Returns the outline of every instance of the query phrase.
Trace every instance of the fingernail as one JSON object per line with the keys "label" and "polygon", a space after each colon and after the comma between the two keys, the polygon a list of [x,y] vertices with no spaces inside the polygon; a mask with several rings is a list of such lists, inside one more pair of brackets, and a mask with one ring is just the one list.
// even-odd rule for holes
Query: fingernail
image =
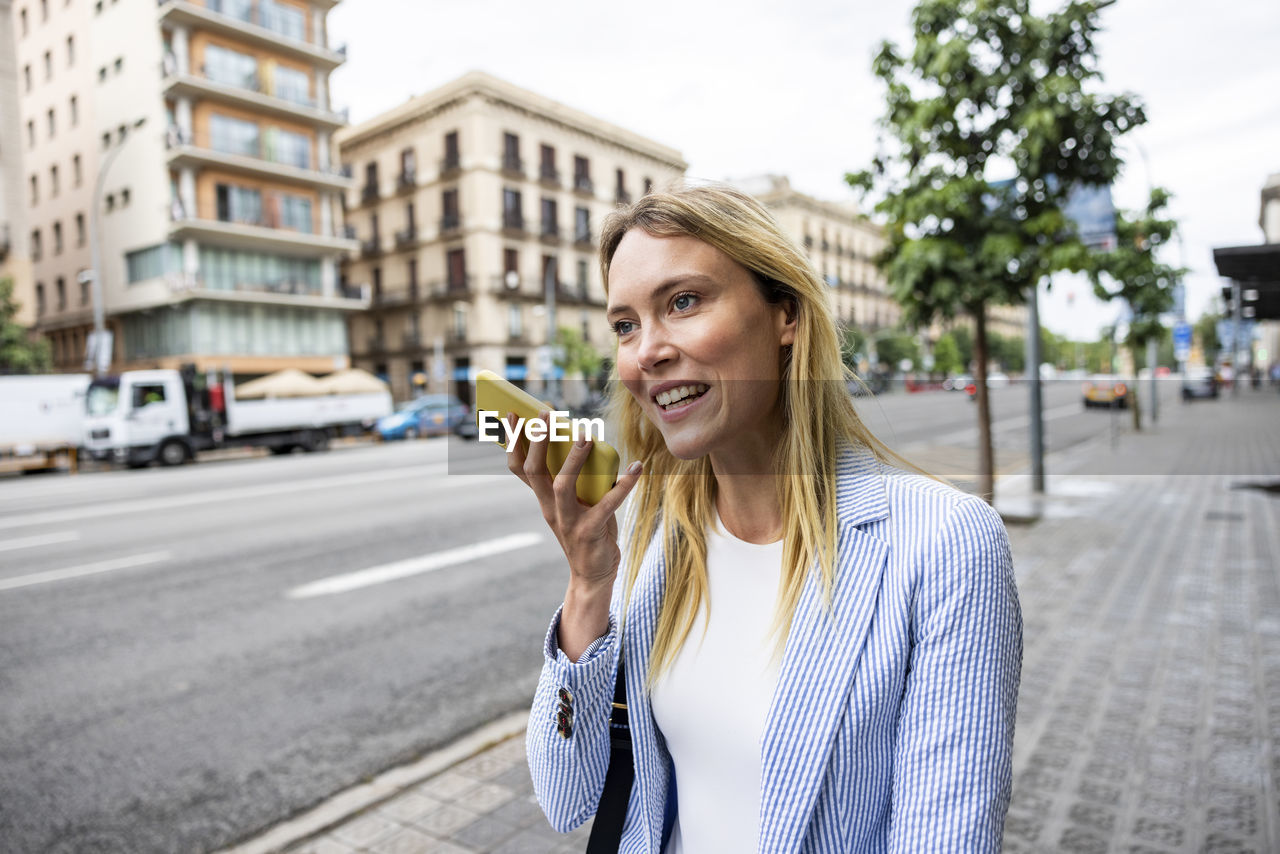
{"label": "fingernail", "polygon": [[575,444],[577,448],[584,448],[587,444],[587,440],[584,438],[579,438]]}
{"label": "fingernail", "polygon": [[632,475],[639,474],[642,469],[642,461],[636,460],[629,465],[626,471],[627,474]]}

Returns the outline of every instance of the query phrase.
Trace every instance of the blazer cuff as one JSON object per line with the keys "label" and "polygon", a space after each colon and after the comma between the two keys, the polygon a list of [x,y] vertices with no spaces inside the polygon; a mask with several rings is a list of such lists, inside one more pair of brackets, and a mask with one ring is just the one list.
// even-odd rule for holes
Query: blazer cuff
{"label": "blazer cuff", "polygon": [[613,613],[609,615],[608,629],[605,634],[591,642],[576,662],[571,659],[558,646],[558,631],[563,609],[562,604],[552,618],[544,643],[544,656],[546,663],[554,669],[571,669],[575,667],[589,665],[598,658],[608,658],[607,653],[611,652],[616,635],[616,623]]}

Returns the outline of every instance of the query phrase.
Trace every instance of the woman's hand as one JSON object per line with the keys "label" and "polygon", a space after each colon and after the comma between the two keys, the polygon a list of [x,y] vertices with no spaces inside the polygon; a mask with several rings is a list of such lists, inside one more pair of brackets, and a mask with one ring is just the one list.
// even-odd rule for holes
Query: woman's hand
{"label": "woman's hand", "polygon": [[[577,498],[576,481],[592,448],[589,440],[577,441],[569,453],[558,475],[551,476],[546,464],[549,437],[534,441],[516,440],[517,444],[508,454],[508,468],[533,490],[539,502],[544,520],[555,535],[569,563],[570,579],[561,616],[559,635],[560,648],[575,662],[590,643],[608,632],[609,601],[621,558],[615,513],[638,480],[642,467],[638,461],[632,463],[609,492],[594,506],[586,506]],[[507,415],[513,431],[516,425],[515,415]],[[539,420],[548,422],[548,411],[539,413]]]}

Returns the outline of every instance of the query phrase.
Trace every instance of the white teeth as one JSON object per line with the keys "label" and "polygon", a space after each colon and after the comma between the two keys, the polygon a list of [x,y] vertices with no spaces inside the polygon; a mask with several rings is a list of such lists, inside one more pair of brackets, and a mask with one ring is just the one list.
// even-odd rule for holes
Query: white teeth
{"label": "white teeth", "polygon": [[698,395],[706,392],[709,387],[703,383],[672,388],[659,393],[655,396],[655,400],[660,406],[667,407],[675,404],[691,396]]}

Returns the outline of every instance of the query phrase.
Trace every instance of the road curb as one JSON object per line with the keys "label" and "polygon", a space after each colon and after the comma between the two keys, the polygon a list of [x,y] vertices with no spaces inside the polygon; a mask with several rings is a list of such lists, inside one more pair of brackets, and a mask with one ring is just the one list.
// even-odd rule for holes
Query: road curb
{"label": "road curb", "polygon": [[354,786],[331,797],[319,805],[300,815],[276,825],[266,832],[232,847],[219,850],[216,854],[269,854],[283,850],[338,826],[354,816],[391,798],[403,791],[490,747],[524,732],[528,722],[528,711],[521,711],[508,714],[470,732],[414,762],[384,772],[369,782]]}

